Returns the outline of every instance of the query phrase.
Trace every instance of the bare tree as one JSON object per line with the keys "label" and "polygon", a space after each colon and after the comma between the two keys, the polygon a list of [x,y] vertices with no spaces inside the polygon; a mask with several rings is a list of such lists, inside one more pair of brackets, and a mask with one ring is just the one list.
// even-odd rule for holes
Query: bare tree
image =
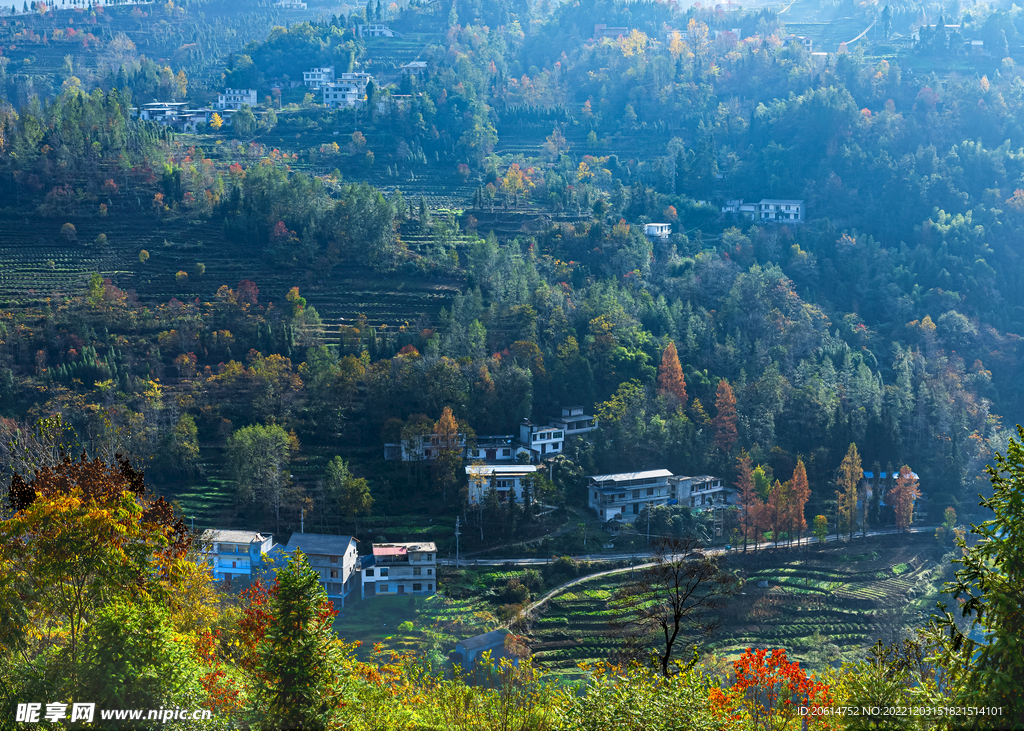
{"label": "bare tree", "polygon": [[701,546],[694,538],[671,538],[661,540],[654,546],[653,565],[639,571],[635,578],[616,591],[610,603],[614,611],[611,623],[617,635],[623,639],[622,659],[628,660],[649,658],[656,661],[663,675],[667,677],[674,673],[673,657],[695,647],[719,626],[719,618],[716,610],[722,607],[724,599],[734,591],[736,579],[722,568],[720,558],[703,556],[698,550]]}

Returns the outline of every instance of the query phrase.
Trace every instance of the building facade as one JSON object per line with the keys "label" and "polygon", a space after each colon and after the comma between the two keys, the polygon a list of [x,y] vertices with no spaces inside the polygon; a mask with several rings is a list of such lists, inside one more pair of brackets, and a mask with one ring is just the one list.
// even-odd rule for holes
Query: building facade
{"label": "building facade", "polygon": [[329,67],[314,68],[309,71],[303,72],[303,84],[308,87],[314,89],[318,89],[327,84],[332,84],[335,80],[335,66],[327,66]]}
{"label": "building facade", "polygon": [[397,34],[384,23],[372,23],[370,24],[357,24],[357,33],[359,37],[393,37]]}
{"label": "building facade", "polygon": [[588,476],[588,504],[598,515],[601,520],[615,520],[634,521],[645,505],[657,506],[666,504],[675,498],[675,488],[668,480],[674,476],[669,470],[661,469],[636,472]]}
{"label": "building facade", "polygon": [[804,200],[778,199],[762,199],[758,205],[758,217],[761,222],[804,222]]}
{"label": "building facade", "polygon": [[215,105],[218,110],[225,110],[229,109],[235,111],[239,110],[243,104],[247,104],[251,107],[258,106],[257,91],[253,89],[235,89],[227,88],[223,93],[218,95],[218,99]]}
{"label": "building facade", "polygon": [[698,511],[718,507],[736,506],[737,491],[732,487],[727,485],[722,478],[710,476],[675,476],[668,479],[673,489],[674,496],[678,504]]}
{"label": "building facade", "polygon": [[496,490],[499,500],[504,503],[511,499],[519,503],[523,503],[523,490],[535,473],[542,469],[535,465],[522,464],[524,465],[470,465],[465,468],[468,482],[468,499],[470,507],[478,507],[482,505],[488,490],[492,487]]}
{"label": "building facade", "polygon": [[565,437],[581,435],[597,429],[597,417],[585,414],[583,406],[569,406],[561,408],[561,414],[548,420],[550,425],[564,432]]}
{"label": "building facade", "polygon": [[201,538],[202,545],[200,562],[207,563],[216,581],[224,580],[228,581],[251,577],[254,570],[258,569],[264,558],[273,548],[272,536],[250,531],[228,530],[213,530],[204,531]]}
{"label": "building facade", "polygon": [[565,436],[564,431],[556,426],[548,425],[541,426],[533,424],[529,419],[523,419],[520,428],[519,442],[532,453],[535,458],[542,459],[546,456],[562,453]]}
{"label": "building facade", "polygon": [[328,83],[321,86],[323,96],[322,100],[324,105],[330,108],[349,108],[363,105],[365,99],[367,86],[372,77],[368,74],[360,72],[358,73],[342,73],[335,83]]}
{"label": "building facade", "polygon": [[285,550],[291,555],[297,548],[305,554],[309,563],[320,575],[320,580],[330,599],[340,601],[343,608],[346,600],[359,582],[359,562],[357,542],[352,536],[340,536],[306,533],[293,533]]}
{"label": "building facade", "polygon": [[649,223],[645,225],[645,235],[650,238],[663,239],[668,239],[672,232],[672,225],[669,223]]}
{"label": "building facade", "polygon": [[437,556],[436,545],[431,542],[409,542],[372,544],[372,556],[361,557],[362,598],[386,595],[404,595],[408,594],[429,595],[436,593],[437,577]]}

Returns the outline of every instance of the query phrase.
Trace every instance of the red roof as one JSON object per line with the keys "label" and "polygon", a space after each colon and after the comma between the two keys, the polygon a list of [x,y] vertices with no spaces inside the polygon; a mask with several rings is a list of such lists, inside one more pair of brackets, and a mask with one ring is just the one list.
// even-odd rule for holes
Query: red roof
{"label": "red roof", "polygon": [[375,556],[390,555],[405,555],[407,552],[407,548],[403,546],[373,546],[373,553]]}

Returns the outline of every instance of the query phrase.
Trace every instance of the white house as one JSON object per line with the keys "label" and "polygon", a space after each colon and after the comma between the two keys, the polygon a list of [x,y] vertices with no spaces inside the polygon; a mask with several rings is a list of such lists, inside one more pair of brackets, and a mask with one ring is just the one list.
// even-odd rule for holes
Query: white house
{"label": "white house", "polygon": [[604,24],[595,24],[593,38],[594,40],[605,38],[616,39],[621,36],[628,36],[631,30],[627,27],[611,27]]}
{"label": "white house", "polygon": [[561,414],[550,419],[550,425],[563,431],[566,437],[587,433],[597,428],[597,417],[585,414],[582,406],[561,407]]}
{"label": "white house", "polygon": [[307,3],[296,0],[281,0],[274,3],[274,7],[281,8],[287,10],[307,10]]}
{"label": "white house", "polygon": [[323,104],[330,108],[354,107],[362,105],[365,99],[367,85],[372,78],[369,74],[359,72],[355,73],[342,73],[337,82],[325,84],[321,87],[323,94]]}
{"label": "white house", "polygon": [[264,557],[273,547],[272,536],[250,531],[234,530],[205,530],[202,535],[201,562],[208,564],[216,580],[231,580],[251,576],[254,568],[258,568]]}
{"label": "white house", "polygon": [[530,454],[529,450],[516,442],[513,435],[488,435],[484,436],[477,436],[475,445],[467,450],[465,456],[466,460],[483,460],[487,462],[513,462],[523,453]]}
{"label": "white house", "polygon": [[471,465],[465,467],[468,483],[468,503],[474,507],[482,505],[487,491],[493,486],[498,494],[499,501],[506,502],[510,496],[518,503],[523,503],[523,491],[528,479],[542,468],[535,465]]}
{"label": "white house", "polygon": [[410,594],[433,595],[436,591],[436,581],[437,551],[434,542],[374,543],[372,549],[372,556],[364,556],[361,560],[362,582],[362,597],[381,595],[403,595]]}
{"label": "white house", "polygon": [[669,483],[672,487],[674,496],[679,505],[699,511],[718,506],[732,506],[736,504],[737,491],[732,487],[724,483],[722,478],[710,476],[675,476],[669,478]]}
{"label": "white house", "polygon": [[763,221],[792,222],[804,222],[804,201],[787,199],[762,199],[758,205],[758,220]]}
{"label": "white house", "polygon": [[676,497],[674,487],[668,480],[674,476],[670,471],[663,469],[637,472],[589,476],[587,488],[589,506],[596,511],[600,519],[634,521],[644,506],[649,504],[653,506],[664,505]]}
{"label": "white house", "polygon": [[520,425],[519,443],[530,450],[532,455],[537,458],[542,458],[549,455],[562,453],[562,449],[565,437],[563,429],[550,425],[541,426],[533,424],[529,419],[523,419]]}
{"label": "white house", "polygon": [[235,89],[227,88],[223,93],[218,95],[218,99],[215,106],[218,110],[224,110],[228,109],[236,111],[244,104],[254,107],[258,105],[257,91],[253,89]]}
{"label": "white house", "polygon": [[400,67],[400,73],[404,75],[409,74],[416,74],[424,72],[427,70],[427,61],[413,61]]}
{"label": "white house", "polygon": [[327,84],[332,84],[335,80],[335,66],[327,66],[329,67],[314,68],[309,71],[303,72],[303,84],[310,88],[317,89]]}
{"label": "white house", "polygon": [[727,200],[725,205],[721,207],[721,213],[735,213],[746,216],[752,219],[757,217],[758,205],[753,203],[745,203],[740,199]]}
{"label": "white house", "polygon": [[360,37],[393,37],[397,34],[383,23],[374,23],[370,24],[357,24],[357,35]]}
{"label": "white house", "polygon": [[355,587],[359,576],[358,566],[359,562],[357,542],[353,537],[305,533],[293,533],[285,550],[290,554],[299,548],[305,554],[309,563],[320,575],[320,581],[324,586],[329,598],[339,600],[344,608],[345,600]]}
{"label": "white house", "polygon": [[789,34],[783,39],[785,44],[789,44],[795,42],[799,43],[804,49],[808,53],[812,52],[813,42],[811,38],[807,36],[802,36],[793,34]]}
{"label": "white house", "polygon": [[669,223],[649,223],[645,225],[645,235],[650,238],[667,239],[671,235],[672,229],[672,225]]}

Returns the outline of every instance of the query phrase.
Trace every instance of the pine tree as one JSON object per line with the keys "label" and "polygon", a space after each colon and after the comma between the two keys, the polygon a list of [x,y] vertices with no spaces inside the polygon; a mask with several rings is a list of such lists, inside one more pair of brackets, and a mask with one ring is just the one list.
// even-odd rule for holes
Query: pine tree
{"label": "pine tree", "polygon": [[726,379],[719,380],[716,396],[716,407],[717,413],[712,423],[715,435],[715,443],[724,453],[728,454],[738,439],[737,426],[736,400],[732,389]]}
{"label": "pine tree", "polygon": [[659,394],[670,396],[677,400],[680,408],[685,409],[688,400],[684,376],[674,342],[670,342],[664,350],[657,381]]}

